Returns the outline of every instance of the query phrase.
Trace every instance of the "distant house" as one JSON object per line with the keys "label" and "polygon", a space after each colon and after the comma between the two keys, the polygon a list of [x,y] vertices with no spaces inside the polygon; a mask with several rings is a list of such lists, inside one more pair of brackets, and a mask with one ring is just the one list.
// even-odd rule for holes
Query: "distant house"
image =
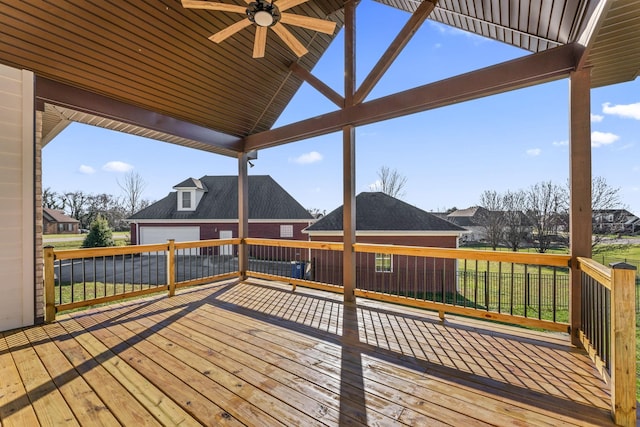
{"label": "distant house", "polygon": [[[189,178],[173,187],[174,191],[170,193],[164,198],[129,217],[132,244],[145,244],[162,243],[170,239],[177,241],[193,241],[209,239],[222,239],[238,237],[238,176],[205,176],[199,179]],[[249,206],[249,228],[248,233],[250,237],[294,239],[299,240],[308,238],[301,231],[314,222],[314,217],[274,180],[268,175],[248,176]]]}
{"label": "distant house", "polygon": [[491,211],[479,206],[475,206],[465,209],[457,210],[448,214],[445,218],[451,222],[466,229],[470,232],[463,237],[464,242],[478,242],[487,240],[487,226],[494,221],[498,224],[502,224],[503,231],[508,231],[517,229],[519,234],[524,238],[530,237],[533,229],[531,222],[524,212],[520,211]]}
{"label": "distant house", "polygon": [[65,214],[61,211],[47,208],[43,208],[43,234],[79,234],[79,221]]}
{"label": "distant house", "polygon": [[[465,229],[409,204],[380,192],[362,192],[356,198],[356,239],[358,243],[384,244],[428,247],[457,248],[459,238],[467,232]],[[395,289],[400,292],[420,291],[441,292],[454,292],[456,288],[456,260],[429,258],[403,257],[380,253],[359,253],[356,258],[358,288],[376,291],[384,291],[398,283],[411,284],[412,289]],[[343,229],[343,207],[341,206],[328,214],[303,231],[309,235],[311,241],[342,241]],[[332,283],[328,279],[335,276],[340,267],[339,261],[327,257],[320,251],[311,250],[313,280]]]}
{"label": "distant house", "polygon": [[478,242],[486,239],[486,229],[483,223],[483,219],[488,215],[489,211],[483,207],[476,206],[465,209],[460,209],[450,213],[446,217],[447,220],[469,231],[463,238],[465,242]]}
{"label": "distant house", "polygon": [[626,233],[633,234],[640,230],[640,219],[635,215],[624,209],[608,209],[604,210],[594,210],[592,214],[593,220],[593,231],[596,233]]}

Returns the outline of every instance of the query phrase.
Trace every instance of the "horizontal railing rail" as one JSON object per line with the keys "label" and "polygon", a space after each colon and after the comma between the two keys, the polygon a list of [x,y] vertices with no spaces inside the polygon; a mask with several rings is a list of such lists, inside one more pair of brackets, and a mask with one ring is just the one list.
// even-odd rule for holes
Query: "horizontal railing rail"
{"label": "horizontal railing rail", "polygon": [[635,311],[636,267],[625,263],[613,263],[608,268],[589,258],[578,257],[577,261],[581,276],[581,325],[579,333],[580,339],[605,381],[611,385],[611,411],[617,425],[636,426],[636,338]]}
{"label": "horizontal railing rail", "polygon": [[240,239],[226,239],[179,243],[171,241],[161,244],[67,250],[56,250],[52,247],[46,247],[44,251],[45,269],[45,321],[52,321],[58,312],[140,296],[168,290],[171,296],[176,288],[195,285],[238,276],[237,259],[237,248],[240,243]]}

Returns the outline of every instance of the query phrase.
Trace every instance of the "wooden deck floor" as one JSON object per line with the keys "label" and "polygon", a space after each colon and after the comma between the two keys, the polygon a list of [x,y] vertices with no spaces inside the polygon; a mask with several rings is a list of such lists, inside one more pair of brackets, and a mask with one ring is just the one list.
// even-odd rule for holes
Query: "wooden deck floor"
{"label": "wooden deck floor", "polygon": [[0,419],[2,426],[73,425],[208,425],[293,426],[412,425],[421,426],[526,425],[611,425],[607,390],[584,353],[567,345],[566,337],[457,318],[448,318],[444,324],[432,313],[362,300],[355,306],[343,306],[339,295],[303,290],[254,281],[250,283],[210,285],[183,291],[172,298],[160,297],[128,302],[63,316],[54,324],[0,333]]}

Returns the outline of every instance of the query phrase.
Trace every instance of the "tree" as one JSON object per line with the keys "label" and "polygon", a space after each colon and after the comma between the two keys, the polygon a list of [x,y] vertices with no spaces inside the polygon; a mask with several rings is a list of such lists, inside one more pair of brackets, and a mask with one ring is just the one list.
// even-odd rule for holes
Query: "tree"
{"label": "tree", "polygon": [[526,196],[522,190],[514,192],[508,191],[502,196],[503,206],[503,225],[504,223],[503,238],[505,243],[512,251],[517,252],[520,246],[524,240],[527,234],[527,228],[528,222],[524,213]]}
{"label": "tree", "polygon": [[108,224],[107,220],[101,216],[98,216],[91,224],[89,232],[85,238],[82,245],[83,248],[102,247],[116,246],[112,235],[112,231]]}
{"label": "tree", "polygon": [[479,210],[478,220],[484,229],[485,237],[494,251],[495,251],[503,239],[503,233],[504,227],[502,211],[503,209],[503,199],[501,195],[495,191],[491,190],[486,190],[481,195],[480,200],[480,204],[483,209]]}
{"label": "tree", "polygon": [[71,192],[67,192],[62,195],[62,199],[65,212],[70,216],[80,221],[80,228],[87,228],[90,223],[90,219],[87,212],[87,203],[89,195],[79,190]]}
{"label": "tree", "polygon": [[125,210],[128,216],[132,215],[144,207],[148,206],[149,202],[144,200],[142,196],[143,192],[146,187],[146,183],[140,175],[136,171],[131,171],[125,175],[125,177],[122,183],[118,182],[119,187],[124,191],[124,200]]}
{"label": "tree", "polygon": [[58,193],[54,191],[49,187],[48,187],[43,190],[42,199],[42,203],[43,207],[56,210],[64,210],[64,205],[62,197]]}
{"label": "tree", "polygon": [[405,194],[403,190],[407,182],[407,178],[399,173],[396,169],[392,170],[386,166],[381,166],[377,173],[378,179],[375,183],[370,186],[370,190],[382,192],[392,197],[402,198]]}
{"label": "tree", "polygon": [[[593,220],[592,227],[593,236],[592,237],[592,249],[595,249],[604,239],[606,234],[614,231],[604,226],[600,221],[601,216],[597,215],[603,211],[620,211],[625,208],[620,197],[620,188],[612,187],[607,183],[605,177],[594,177],[592,180],[592,204],[591,202]],[[622,216],[619,218],[614,218],[612,222],[619,223],[624,221],[623,214],[616,212],[612,213]],[[566,224],[567,231],[569,227],[567,214]],[[570,191],[569,182],[567,182],[567,191]]]}
{"label": "tree", "polygon": [[525,198],[526,214],[528,219],[533,227],[534,239],[536,243],[536,250],[540,253],[545,253],[550,248],[553,241],[558,236],[558,229],[561,224],[561,219],[566,208],[567,195],[564,188],[554,184],[550,181],[535,184],[525,191]]}

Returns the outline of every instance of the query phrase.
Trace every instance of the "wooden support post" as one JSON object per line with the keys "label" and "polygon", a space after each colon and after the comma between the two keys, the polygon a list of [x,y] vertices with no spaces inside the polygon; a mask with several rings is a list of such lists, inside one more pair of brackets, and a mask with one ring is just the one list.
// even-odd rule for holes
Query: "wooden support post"
{"label": "wooden support post", "polygon": [[[344,245],[343,254],[343,272],[344,302],[355,302],[356,260],[353,246],[356,241],[356,214],[355,191],[355,126],[348,125],[343,127],[343,241]],[[355,40],[356,24],[355,14],[356,4],[355,0],[348,0],[345,4],[345,18],[344,27],[345,41],[344,62],[345,107],[352,106],[354,102],[355,86]]]}
{"label": "wooden support post", "polygon": [[238,157],[238,238],[241,239],[238,248],[238,267],[241,281],[247,279],[249,252],[245,239],[249,237],[248,232],[248,206],[249,202],[248,197],[248,162],[249,160],[248,153],[240,153]]}
{"label": "wooden support post", "polygon": [[569,212],[570,228],[570,254],[572,258],[570,281],[570,322],[572,343],[577,346],[581,344],[579,334],[581,326],[581,273],[578,269],[576,256],[591,258],[592,233],[591,180],[591,171],[592,167],[591,156],[590,95],[590,86],[591,82],[589,69],[583,69],[571,73],[570,86],[570,165],[569,169],[570,195],[570,208]]}
{"label": "wooden support post", "polygon": [[45,322],[49,323],[54,321],[56,313],[55,304],[55,255],[53,246],[46,246],[44,249],[44,283],[45,305]]}
{"label": "wooden support post", "polygon": [[175,240],[171,238],[168,242],[167,270],[168,297],[171,297],[175,295],[175,285],[176,287],[175,278]]}
{"label": "wooden support post", "polygon": [[626,263],[616,263],[610,265],[612,274],[611,305],[611,366],[610,370],[611,384],[611,411],[615,424],[623,426],[636,426],[636,368],[635,333],[636,329],[635,316],[635,283],[636,267]]}

